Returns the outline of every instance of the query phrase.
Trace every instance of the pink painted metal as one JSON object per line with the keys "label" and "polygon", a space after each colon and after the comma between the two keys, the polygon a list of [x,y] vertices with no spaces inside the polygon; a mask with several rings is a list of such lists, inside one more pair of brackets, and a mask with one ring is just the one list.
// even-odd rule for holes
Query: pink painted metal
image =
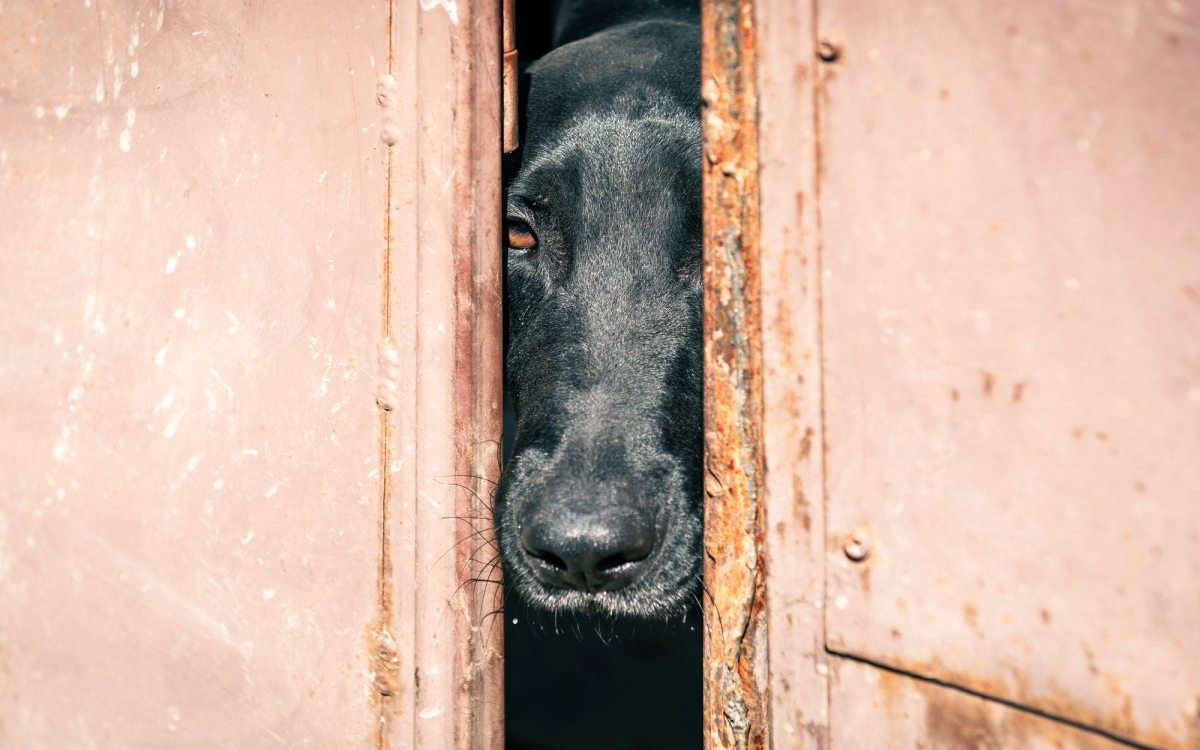
{"label": "pink painted metal", "polygon": [[1200,163],[1197,20],[1181,3],[1131,2],[1118,5],[999,3],[968,5],[915,2],[821,3],[820,32],[842,46],[822,96],[822,244],[828,505],[828,642],[830,649],[988,694],[1158,748],[1200,747],[1200,512],[1200,335],[1200,218],[1194,195]]}
{"label": "pink painted metal", "polygon": [[820,312],[820,262],[817,219],[817,147],[814,111],[820,64],[816,59],[812,2],[766,0],[756,3],[758,114],[762,289],[763,421],[766,484],[767,618],[770,658],[769,706],[773,747],[824,748],[828,740],[828,668],[823,629],[824,565],[824,513],[822,463]]}
{"label": "pink painted metal", "polygon": [[499,3],[475,2],[435,4],[427,10],[415,4],[396,4],[392,24],[391,80],[385,83],[389,104],[399,116],[392,141],[384,335],[401,355],[396,363],[398,406],[387,415],[383,462],[386,473],[382,610],[376,635],[383,700],[381,746],[396,748],[500,748],[503,743],[500,576],[490,517],[490,500],[500,469],[501,372],[500,219],[501,92]]}
{"label": "pink painted metal", "polygon": [[1129,746],[1081,729],[1003,704],[851,660],[831,657],[831,746],[837,748],[963,750],[1128,750]]}
{"label": "pink painted metal", "polygon": [[499,627],[474,629],[497,587],[459,588],[464,579],[489,573],[469,558],[487,532],[455,545],[479,516],[496,473],[499,402],[499,18],[493,3],[295,3],[286,5],[93,3],[5,5],[0,26],[0,247],[0,465],[0,747],[427,747],[492,748],[500,746]]}
{"label": "pink painted metal", "polygon": [[373,394],[385,180],[373,85],[386,56],[385,6],[253,6],[230,2],[195,4],[76,3],[6,5],[0,27],[5,58],[0,109],[0,265],[0,464],[0,747],[367,747],[375,726],[362,635],[376,608],[378,440]]}

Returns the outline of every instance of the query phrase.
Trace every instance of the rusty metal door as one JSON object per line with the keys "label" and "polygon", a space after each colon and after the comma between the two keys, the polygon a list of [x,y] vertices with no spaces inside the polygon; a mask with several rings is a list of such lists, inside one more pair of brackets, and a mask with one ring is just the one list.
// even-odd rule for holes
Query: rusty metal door
{"label": "rusty metal door", "polygon": [[[887,3],[821,3],[821,33],[844,37],[845,53],[827,79],[821,143],[825,181],[821,187],[827,483],[831,548],[828,560],[827,641],[831,649],[964,687],[1148,745],[1181,748],[1200,744],[1200,361],[1200,220],[1194,194],[1200,167],[1200,53],[1194,40],[1200,19],[1169,3],[1135,2],[1104,8],[1059,4],[994,3],[975,8]],[[937,55],[911,55],[913,48],[937,49]]]}
{"label": "rusty metal door", "polygon": [[[726,378],[726,397],[710,396],[710,410],[739,420],[731,433],[710,432],[709,612],[743,628],[710,632],[708,726],[709,746],[884,748],[1200,748],[1200,238],[1196,193],[1200,171],[1200,14],[1185,2],[1071,3],[775,2],[710,2],[708,20],[756,71],[746,82],[714,55],[706,56],[706,128],[734,150],[706,150],[710,202],[733,180],[748,201],[761,194],[759,233],[728,231],[728,214],[708,230],[710,282],[709,314],[723,344],[709,353],[710,378]],[[757,129],[757,185],[742,164],[754,151],[727,136],[740,127]],[[763,509],[737,502],[740,487]]]}
{"label": "rusty metal door", "polygon": [[500,40],[496,2],[141,3],[82,0],[68,4],[20,2],[0,6],[0,501],[0,747],[315,747],[500,747],[499,628],[480,619],[498,606],[498,587],[466,583],[496,573],[487,563],[488,528],[472,529],[498,471],[500,331],[499,264]]}

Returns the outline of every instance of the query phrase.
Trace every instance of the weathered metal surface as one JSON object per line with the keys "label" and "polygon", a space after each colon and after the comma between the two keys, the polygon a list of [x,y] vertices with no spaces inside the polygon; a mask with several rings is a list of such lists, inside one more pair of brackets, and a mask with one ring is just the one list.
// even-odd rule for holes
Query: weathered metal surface
{"label": "weathered metal surface", "polygon": [[1194,199],[1200,164],[1197,16],[1182,3],[1132,2],[1111,5],[1000,3],[965,5],[916,2],[830,2],[821,4],[821,32],[842,45],[822,105],[822,218],[826,436],[829,503],[827,626],[829,648],[971,688],[1158,748],[1200,747],[1200,512],[1200,335],[1200,218]]}
{"label": "weathered metal surface", "polygon": [[[399,119],[392,149],[385,336],[402,354],[395,369],[399,408],[387,412],[385,545],[387,552],[377,641],[383,646],[378,671],[388,676],[381,684],[381,748],[499,748],[503,745],[499,571],[491,529],[490,498],[499,471],[501,336],[499,264],[501,117],[499,3],[396,4],[393,17],[392,92],[399,112],[415,113]],[[404,651],[391,650],[389,643],[408,645]]]}
{"label": "weathered metal surface", "polygon": [[1120,750],[1128,746],[1042,716],[946,687],[849,660],[832,657],[833,679],[830,711],[833,747],[860,750],[909,750],[913,748],[932,750]]}
{"label": "weathered metal surface", "polygon": [[770,655],[770,729],[776,748],[828,748],[827,667],[824,646],[824,504],[823,499],[820,340],[820,259],[817,229],[815,100],[820,72],[815,53],[813,3],[790,0],[760,0],[755,6],[760,204],[760,254],[762,306],[763,396],[763,449],[766,467],[766,584],[769,595],[767,620]]}
{"label": "weathered metal surface", "polygon": [[503,0],[502,19],[502,47],[503,51],[502,86],[501,94],[503,111],[502,131],[503,135],[503,150],[507,153],[515,151],[519,145],[518,54],[515,38],[515,13],[514,0]]}
{"label": "weathered metal surface", "polygon": [[709,748],[762,748],[768,744],[766,635],[763,495],[761,310],[759,301],[758,216],[753,5],[746,0],[712,0],[702,3],[702,83],[704,143],[705,427],[706,475],[704,695],[705,744]]}
{"label": "weathered metal surface", "polygon": [[378,438],[372,387],[379,315],[384,173],[374,86],[386,58],[385,5],[85,2],[5,4],[0,13],[0,495],[0,748],[368,748],[375,724],[361,634],[375,607]]}

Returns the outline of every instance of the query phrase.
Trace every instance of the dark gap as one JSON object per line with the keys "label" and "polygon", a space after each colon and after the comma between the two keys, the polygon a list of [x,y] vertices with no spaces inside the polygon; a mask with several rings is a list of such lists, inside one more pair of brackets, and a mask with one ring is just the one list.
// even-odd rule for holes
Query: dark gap
{"label": "dark gap", "polygon": [[[702,624],[699,608],[671,623],[624,623],[566,615],[561,617],[527,607],[511,589],[506,594],[504,618],[506,747],[512,750],[581,750],[622,748],[693,749],[702,747]],[[521,69],[550,50],[554,3],[542,0],[516,0],[516,37]],[[514,439],[515,417],[506,390],[504,416],[504,450],[506,462]],[[504,157],[505,185],[518,172],[521,151]],[[520,96],[525,101],[527,77],[522,74]],[[524,136],[524,108],[520,130]],[[504,328],[507,348],[507,315]]]}

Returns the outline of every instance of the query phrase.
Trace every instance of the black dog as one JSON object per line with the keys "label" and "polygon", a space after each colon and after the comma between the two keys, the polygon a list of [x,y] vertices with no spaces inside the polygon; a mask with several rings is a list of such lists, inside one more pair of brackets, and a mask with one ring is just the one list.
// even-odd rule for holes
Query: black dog
{"label": "black dog", "polygon": [[684,610],[699,583],[702,510],[701,176],[698,19],[695,2],[582,0],[562,4],[556,17],[554,49],[531,67],[522,167],[509,187],[507,211],[509,323],[508,386],[518,414],[514,450],[496,496],[495,514],[506,579],[529,602],[548,609],[620,616],[663,616]]}

